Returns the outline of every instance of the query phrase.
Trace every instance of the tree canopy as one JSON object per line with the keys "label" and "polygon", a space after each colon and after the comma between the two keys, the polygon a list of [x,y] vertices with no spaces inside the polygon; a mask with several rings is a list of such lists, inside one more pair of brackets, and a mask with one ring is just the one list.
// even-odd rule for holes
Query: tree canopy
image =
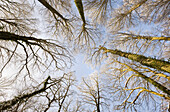
{"label": "tree canopy", "polygon": [[[0,88],[0,111],[38,111],[79,112],[92,112],[131,111],[151,111],[157,112],[170,110],[170,65],[169,58],[170,39],[169,28],[170,24],[169,19],[169,10],[170,4],[169,0],[81,0],[1,0],[0,3]],[[86,61],[97,71],[83,78],[77,82],[75,75],[76,70],[73,69],[75,55],[81,53],[86,57]]]}

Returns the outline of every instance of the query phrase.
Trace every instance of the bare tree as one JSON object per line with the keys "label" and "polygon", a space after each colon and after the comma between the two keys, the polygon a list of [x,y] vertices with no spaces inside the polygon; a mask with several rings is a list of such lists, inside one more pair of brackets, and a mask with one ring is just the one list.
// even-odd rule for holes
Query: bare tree
{"label": "bare tree", "polygon": [[[148,109],[149,110],[158,110],[162,108],[161,106],[162,104],[163,103],[157,104],[157,100],[158,101],[162,100],[165,104],[168,104],[169,98],[169,83],[168,85],[169,80],[169,76],[163,73],[156,72],[156,71],[152,69],[145,66],[142,66],[126,59],[118,59],[115,57],[110,57],[110,59],[108,59],[108,63],[104,66],[101,68],[103,68],[102,73],[106,75],[112,84],[111,83],[112,92],[114,100],[120,103],[120,105],[116,106],[115,105],[115,109],[123,109],[127,110],[131,109],[134,111],[139,109],[139,104],[141,107],[141,109],[147,110],[147,108],[142,108],[143,103],[147,103],[148,108],[152,105],[156,105],[158,106]],[[159,87],[163,88],[166,88],[164,89],[168,91],[166,92],[162,91],[164,90],[159,89]],[[167,105],[164,105],[163,109],[168,109]],[[158,86],[154,85],[156,84],[161,85],[158,87]]]}
{"label": "bare tree", "polygon": [[109,53],[121,56],[122,57],[128,58],[129,59],[133,61],[139,62],[141,64],[149,67],[154,68],[158,70],[160,70],[170,73],[170,63],[165,61],[160,60],[152,58],[149,58],[145,56],[141,55],[135,54],[124,52],[121,51],[116,49],[117,50],[108,49],[104,47],[100,47],[99,50],[99,51],[95,51],[97,52],[101,52],[100,51],[101,50],[103,50],[104,53]]}
{"label": "bare tree", "polygon": [[[33,111],[50,111],[53,107],[58,109],[58,111],[94,111],[85,108],[87,103],[96,107],[94,110],[99,112],[106,108],[109,101],[105,95],[108,93],[102,88],[109,88],[109,92],[114,97],[108,97],[116,102],[111,103],[114,109],[122,109],[134,111],[141,109],[138,105],[142,106],[146,105],[157,111],[168,110],[167,105],[169,101],[169,80],[170,66],[168,57],[169,49],[169,0],[122,0],[118,1],[112,0],[52,0],[34,0],[30,1],[20,0],[15,1],[5,0],[0,0],[0,62],[2,66],[0,68],[0,91],[1,103],[0,108],[11,111],[14,109],[20,111],[32,110]],[[92,60],[92,64],[100,63],[103,66],[100,74],[105,75],[106,80],[111,83],[106,83],[97,77],[92,80],[83,79],[83,85],[78,86],[82,96],[82,100],[73,101],[69,96],[73,97],[70,88],[75,83],[75,79],[70,75],[61,76],[58,80],[54,74],[59,74],[55,72],[62,72],[68,69],[72,64],[72,58],[70,50],[74,53],[84,52]],[[8,97],[9,93],[5,89],[12,86],[19,91],[20,95],[11,95]],[[96,46],[104,43],[104,46],[99,46],[96,51]],[[50,77],[43,81],[46,76],[50,74]],[[79,95],[74,97],[79,99]],[[44,32],[45,35],[39,35]],[[121,105],[114,106],[119,103]],[[38,82],[45,82],[41,84]]]}
{"label": "bare tree", "polygon": [[[169,26],[168,14],[168,10],[169,2],[166,0],[161,1],[143,0],[139,0],[135,1],[131,0],[123,0],[119,5],[119,6],[114,8],[109,21],[107,25],[109,26],[108,29],[109,31],[108,36],[109,40],[106,40],[105,45],[106,47],[99,46],[96,51],[92,54],[93,62],[97,63],[106,64],[103,68],[103,74],[106,74],[112,82],[113,86],[113,93],[116,97],[117,94],[120,97],[117,97],[118,102],[124,100],[124,103],[114,108],[117,109],[124,109],[126,110],[131,109],[136,112],[139,108],[138,105],[147,104],[149,108],[150,105],[157,105],[157,95],[159,101],[162,100],[166,105],[169,101],[169,83],[168,85],[169,77],[169,71],[162,70],[149,65],[150,64],[156,64],[157,62],[152,63],[151,60],[160,61],[164,67],[168,70],[170,68],[168,58],[160,58],[165,51],[165,47],[169,41],[169,35],[167,27],[165,27],[165,23]],[[155,85],[156,83],[167,90],[166,93],[164,90],[158,89],[159,87]],[[161,110],[162,102],[160,106],[155,106],[155,110]],[[150,60],[149,64],[144,64],[143,61]],[[156,67],[161,66],[160,62]],[[149,103],[149,98],[150,100],[153,103]],[[95,10],[95,7],[91,7],[91,8]],[[168,110],[168,105],[166,108],[165,110]],[[167,67],[165,63],[168,63]],[[150,83],[153,81],[155,83]],[[90,0],[88,3],[90,4]]]}
{"label": "bare tree", "polygon": [[[46,81],[44,81],[44,85],[41,89],[41,86],[36,87],[34,86],[39,83],[47,73],[54,72],[65,69],[65,67],[69,67],[71,63],[71,56],[69,50],[57,40],[50,37],[44,38],[37,37],[36,32],[38,30],[36,26],[36,19],[31,19],[33,12],[33,8],[29,2],[25,2],[21,0],[15,2],[6,0],[2,0],[4,1],[0,1],[1,6],[0,7],[0,11],[3,13],[0,17],[0,44],[1,42],[0,49],[0,53],[1,53],[0,57],[1,63],[0,74],[0,78],[2,86],[0,89],[2,91],[1,98],[1,110],[11,110],[16,109],[16,111],[22,109],[28,110],[35,107],[29,102],[34,102],[35,97],[40,96],[45,93],[47,94],[47,99],[49,98],[49,108],[52,102],[56,101],[56,93],[52,92],[58,90],[56,86],[60,83],[57,79],[49,78],[53,76],[48,77]],[[6,88],[11,87],[16,84],[15,88],[11,89],[12,93],[16,91],[13,89],[18,89],[21,94],[15,97],[11,95],[11,99],[10,97],[5,98],[4,96],[8,96],[8,93],[5,91],[3,91],[6,86]],[[64,87],[62,83],[60,89],[67,90],[65,97],[61,96],[64,100],[67,96],[70,88],[67,89],[67,85]],[[65,75],[61,82],[65,83],[69,80],[71,81],[71,77],[67,80]],[[27,92],[22,94],[23,88],[27,88]],[[3,79],[8,79],[6,78],[10,77],[10,79],[6,81],[6,84],[3,84],[4,83]],[[6,75],[8,72],[8,70],[13,70],[13,71]],[[63,102],[60,106],[60,111],[64,102],[64,101],[61,101]],[[42,77],[40,80],[35,77]],[[36,101],[37,105],[41,102]],[[18,87],[17,83],[22,86]],[[69,88],[72,83],[70,82]],[[31,85],[35,87],[31,88]],[[53,100],[50,99],[53,96]],[[12,68],[14,65],[14,70]],[[39,74],[43,74],[42,76]]]}
{"label": "bare tree", "polygon": [[[107,92],[107,85],[104,85],[104,82],[102,82],[101,78],[98,74],[94,73],[95,74],[91,75],[85,79],[85,78],[82,79],[82,83],[78,88],[80,92],[79,95],[80,93],[81,98],[84,103],[84,105],[90,105],[92,106],[92,110],[89,110],[90,111],[95,111],[100,112],[105,110],[105,108],[108,112],[109,110],[109,92]],[[88,111],[88,108],[87,110]]]}
{"label": "bare tree", "polygon": [[[62,110],[64,103],[65,105],[65,100],[72,95],[70,89],[70,88],[74,83],[75,80],[72,73],[69,74],[65,74],[61,77],[57,78],[51,78],[50,76],[46,79],[36,87],[32,88],[31,92],[21,94],[17,96],[10,100],[0,102],[0,110],[12,110],[19,111],[23,110],[25,111],[30,110],[35,111],[37,107],[40,110],[45,111],[45,112],[50,109],[56,108],[58,111],[59,112]],[[57,106],[53,106],[57,104],[59,105]],[[31,104],[34,103],[36,104]],[[40,101],[41,99],[41,103]],[[30,103],[31,102],[33,103]]]}

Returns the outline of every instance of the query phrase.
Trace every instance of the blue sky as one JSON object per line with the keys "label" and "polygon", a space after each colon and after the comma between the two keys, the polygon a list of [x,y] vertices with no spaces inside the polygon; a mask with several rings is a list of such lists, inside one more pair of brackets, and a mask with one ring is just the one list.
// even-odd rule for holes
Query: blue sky
{"label": "blue sky", "polygon": [[86,77],[90,74],[94,72],[94,70],[89,64],[85,63],[85,58],[84,54],[78,54],[73,58],[75,58],[75,62],[72,69],[75,70],[75,74],[77,78],[78,82],[81,78],[82,77]]}

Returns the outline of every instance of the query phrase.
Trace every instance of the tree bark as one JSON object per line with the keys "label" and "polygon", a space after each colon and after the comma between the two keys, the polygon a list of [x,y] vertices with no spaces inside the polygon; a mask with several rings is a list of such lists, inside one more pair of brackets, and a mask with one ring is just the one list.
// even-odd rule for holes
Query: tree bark
{"label": "tree bark", "polygon": [[100,47],[99,50],[103,50],[105,53],[109,53],[121,56],[122,57],[124,57],[134,61],[138,62],[143,65],[153,68],[157,69],[158,70],[164,71],[170,73],[170,64],[169,62],[156,59],[148,57],[146,57],[142,55],[135,54],[119,51],[121,50],[116,50],[108,49],[104,47]]}
{"label": "tree bark", "polygon": [[84,11],[83,7],[82,0],[75,0],[75,3],[77,7],[82,20],[83,20],[84,25],[86,23],[85,20]]}
{"label": "tree bark", "polygon": [[149,36],[137,35],[126,33],[117,33],[125,36],[125,38],[137,39],[141,39],[152,40],[161,40],[170,41],[170,37],[163,37],[165,36],[159,37]]}
{"label": "tree bark", "polygon": [[59,17],[65,21],[68,20],[62,16],[64,15],[62,15],[57,11],[48,3],[44,0],[37,0],[49,10],[53,13],[58,15]]}
{"label": "tree bark", "polygon": [[25,42],[30,41],[28,40],[40,42],[42,41],[46,41],[42,39],[38,39],[34,37],[30,37],[26,36],[17,35],[13,33],[8,32],[0,31],[0,40],[5,40],[18,41],[16,40],[20,41],[18,40]]}

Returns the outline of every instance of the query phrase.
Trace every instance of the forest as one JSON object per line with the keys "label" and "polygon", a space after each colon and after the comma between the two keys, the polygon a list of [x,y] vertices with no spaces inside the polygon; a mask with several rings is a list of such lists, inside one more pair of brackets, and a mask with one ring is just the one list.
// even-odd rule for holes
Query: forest
{"label": "forest", "polygon": [[[169,32],[170,22],[170,0],[0,0],[0,112],[170,112],[170,36]],[[81,54],[84,59],[78,60],[88,66],[93,70],[91,74],[82,75],[77,72],[75,65],[80,67],[80,69],[88,71],[81,64],[76,65],[77,56]]]}

